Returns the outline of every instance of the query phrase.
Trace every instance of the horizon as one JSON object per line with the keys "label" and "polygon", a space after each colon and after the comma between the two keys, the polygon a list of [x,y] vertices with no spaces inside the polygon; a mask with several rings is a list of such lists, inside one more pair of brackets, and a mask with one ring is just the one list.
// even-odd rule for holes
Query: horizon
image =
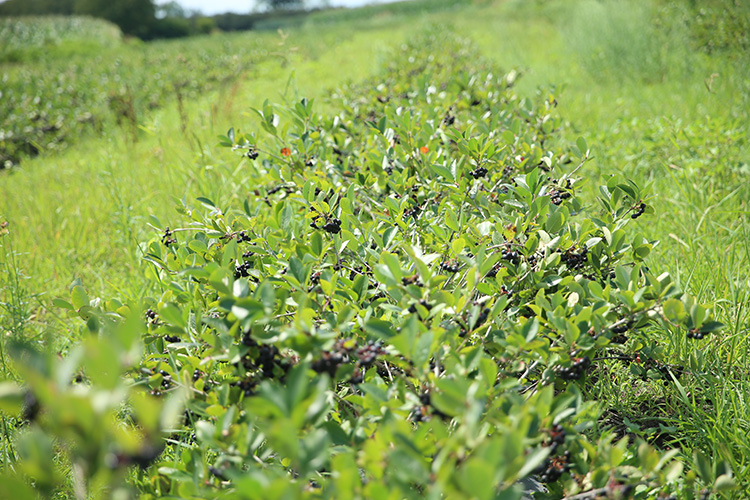
{"label": "horizon", "polygon": [[[200,14],[209,16],[226,13],[237,13],[242,14],[254,12],[257,5],[257,0],[174,0],[179,4],[188,12],[199,12]],[[310,5],[314,7],[322,7],[320,6],[353,8],[373,4],[383,4],[409,0],[311,0]],[[153,0],[157,6],[168,3],[172,0]],[[0,0],[1,4],[8,0]]]}
{"label": "horizon", "polygon": [[[255,0],[174,0],[178,3],[187,11],[197,11],[204,15],[213,15],[227,13],[244,13],[253,12],[257,4]],[[393,3],[401,0],[319,0],[310,2],[314,6],[346,7],[350,8],[373,4]],[[172,0],[155,0],[156,5],[168,3]]]}

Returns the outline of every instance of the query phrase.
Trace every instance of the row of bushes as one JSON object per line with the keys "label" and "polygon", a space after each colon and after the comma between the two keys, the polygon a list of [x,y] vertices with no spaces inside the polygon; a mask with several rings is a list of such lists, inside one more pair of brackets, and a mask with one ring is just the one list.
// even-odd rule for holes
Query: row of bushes
{"label": "row of bushes", "polygon": [[333,115],[320,115],[309,100],[254,110],[260,123],[245,133],[232,129],[220,142],[243,155],[236,182],[247,189],[242,207],[204,198],[178,206],[181,218],[140,246],[152,286],[137,297],[102,300],[89,297],[81,283],[73,283],[70,299],[54,303],[81,325],[81,343],[62,360],[20,344],[12,346],[15,367],[27,385],[0,385],[0,407],[19,421],[16,467],[4,471],[0,492],[21,499],[58,492],[72,482],[78,496],[161,498],[500,498],[586,496],[661,498],[676,491],[691,499],[701,490],[732,488],[731,472],[722,464],[708,464],[686,481],[676,450],[660,450],[600,428],[594,386],[614,373],[640,381],[676,384],[692,369],[663,361],[660,338],[669,333],[698,340],[719,328],[708,309],[680,291],[668,275],[651,271],[644,263],[653,245],[629,227],[652,212],[646,195],[631,181],[613,176],[590,201],[580,196],[589,148],[582,138],[575,146],[560,144],[556,96],[542,92],[536,99],[520,98],[513,90],[517,73],[503,74],[481,60],[471,44],[433,26],[428,32],[390,54],[388,67],[375,80],[342,89],[332,101]]}

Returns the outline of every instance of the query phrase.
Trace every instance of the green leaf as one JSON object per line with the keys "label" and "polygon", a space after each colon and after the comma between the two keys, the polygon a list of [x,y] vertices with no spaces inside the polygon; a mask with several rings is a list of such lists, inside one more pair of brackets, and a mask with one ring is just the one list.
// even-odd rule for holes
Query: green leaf
{"label": "green leaf", "polygon": [[172,304],[167,304],[159,310],[159,313],[162,318],[173,325],[183,328],[185,328],[186,325],[180,310],[176,305]]}
{"label": "green leaf", "polygon": [[673,322],[678,323],[682,321],[686,315],[685,308],[681,300],[673,299],[667,299],[663,304],[663,312],[665,316],[668,320]]}
{"label": "green leaf", "polygon": [[71,300],[73,305],[77,310],[81,308],[90,304],[89,298],[83,287],[79,285],[74,286],[71,292]]}
{"label": "green leaf", "polygon": [[214,202],[211,200],[207,198],[203,197],[197,197],[197,201],[198,201],[210,208],[217,208]]}
{"label": "green leaf", "polygon": [[20,413],[23,407],[24,401],[24,396],[26,391],[14,383],[10,382],[0,382],[0,411],[1,411],[8,415],[16,415]]}
{"label": "green leaf", "polygon": [[713,487],[714,491],[726,491],[733,490],[738,488],[737,484],[733,477],[727,474],[721,474],[716,480]]}
{"label": "green leaf", "polygon": [[496,472],[491,464],[479,459],[471,459],[461,467],[459,476],[462,489],[467,494],[467,498],[476,498],[481,500],[493,498],[493,493],[496,486],[492,480],[495,476]]}
{"label": "green leaf", "polygon": [[52,305],[56,307],[72,311],[76,310],[76,309],[73,305],[66,301],[58,298],[52,300]]}
{"label": "green leaf", "polygon": [[576,142],[576,145],[579,150],[581,154],[581,156],[585,156],[587,154],[588,148],[587,144],[584,138],[583,137],[579,137]]}
{"label": "green leaf", "polygon": [[713,470],[709,461],[704,454],[700,450],[696,450],[693,455],[695,466],[696,464],[697,471],[704,483],[709,484],[713,483],[714,477]]}

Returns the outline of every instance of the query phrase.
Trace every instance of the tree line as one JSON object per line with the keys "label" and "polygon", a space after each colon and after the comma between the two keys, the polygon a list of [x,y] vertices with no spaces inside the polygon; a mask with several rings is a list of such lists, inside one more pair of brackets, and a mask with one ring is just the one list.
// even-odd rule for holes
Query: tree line
{"label": "tree line", "polygon": [[239,29],[252,29],[255,19],[266,17],[268,12],[274,12],[304,9],[305,0],[263,0],[256,2],[259,9],[267,13],[233,14],[229,13],[211,17],[204,16],[197,12],[187,12],[181,5],[174,1],[158,6],[151,0],[8,0],[0,5],[0,16],[61,15],[86,15],[107,20],[119,26],[125,35],[138,37],[145,40],[157,38],[171,38],[209,32],[216,28],[227,31]]}

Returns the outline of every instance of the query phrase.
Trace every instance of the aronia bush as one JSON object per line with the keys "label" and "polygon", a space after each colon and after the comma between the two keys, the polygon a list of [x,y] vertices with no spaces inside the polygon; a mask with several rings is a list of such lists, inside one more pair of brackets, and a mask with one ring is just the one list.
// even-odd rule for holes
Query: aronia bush
{"label": "aronia bush", "polygon": [[[645,443],[618,439],[597,426],[600,409],[588,389],[607,373],[599,369],[606,357],[629,365],[633,376],[675,383],[687,369],[665,363],[652,333],[663,327],[697,339],[721,327],[707,309],[679,290],[668,275],[652,271],[643,263],[653,246],[632,228],[651,213],[646,193],[628,179],[612,177],[593,200],[579,197],[589,153],[583,138],[573,147],[561,146],[555,134],[562,122],[555,112],[556,96],[542,92],[534,99],[519,98],[512,89],[517,73],[500,74],[481,60],[468,43],[436,28],[395,51],[378,79],[342,89],[333,99],[334,115],[316,114],[312,100],[282,106],[266,103],[256,111],[261,123],[253,132],[230,131],[220,142],[244,156],[236,172],[246,197],[240,207],[205,198],[178,206],[185,222],[176,227],[154,222],[161,232],[141,248],[154,287],[142,297],[107,301],[89,298],[80,283],[73,286],[70,301],[56,300],[57,305],[86,320],[80,345],[60,361],[17,345],[16,366],[28,386],[3,385],[3,409],[16,412],[25,398],[28,426],[20,434],[16,475],[6,474],[5,488],[30,498],[31,488],[19,478],[25,475],[39,492],[51,494],[68,480],[77,496],[161,498],[394,498],[595,498],[655,498],[672,491],[732,487],[731,473],[714,465],[712,484],[684,482],[676,450],[657,450]],[[53,448],[67,452],[57,465],[50,461]]]}

